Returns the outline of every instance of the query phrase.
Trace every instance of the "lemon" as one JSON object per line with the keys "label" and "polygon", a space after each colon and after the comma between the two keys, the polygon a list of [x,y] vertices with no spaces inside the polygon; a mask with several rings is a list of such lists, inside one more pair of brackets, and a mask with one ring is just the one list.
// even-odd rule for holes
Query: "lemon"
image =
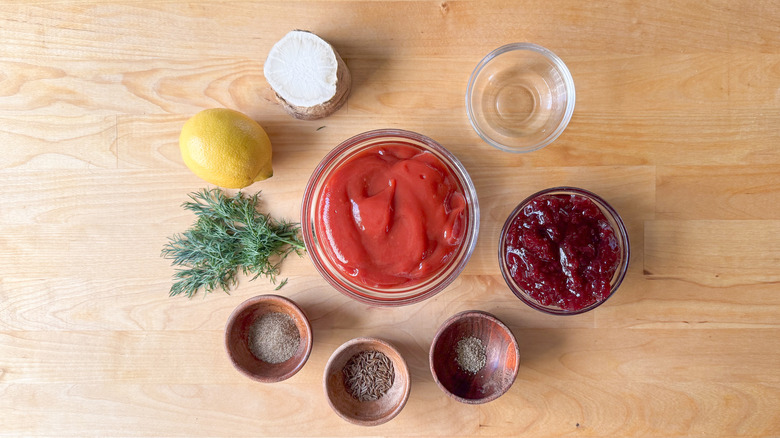
{"label": "lemon", "polygon": [[272,156],[272,149],[269,137],[259,124],[244,114],[233,110],[221,108],[214,108],[201,111],[189,119],[182,128],[179,141],[182,158],[189,169],[205,181],[226,188],[243,188],[257,181],[265,180],[273,175],[271,162]]}

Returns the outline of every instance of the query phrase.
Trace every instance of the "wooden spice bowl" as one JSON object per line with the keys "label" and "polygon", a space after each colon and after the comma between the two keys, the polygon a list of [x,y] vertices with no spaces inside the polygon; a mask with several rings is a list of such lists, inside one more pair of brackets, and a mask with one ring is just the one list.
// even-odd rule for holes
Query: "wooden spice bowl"
{"label": "wooden spice bowl", "polygon": [[[310,322],[303,312],[292,300],[276,295],[260,295],[249,299],[240,304],[231,314],[226,325],[225,336],[225,344],[228,356],[236,369],[247,376],[257,381],[265,383],[272,383],[286,380],[298,372],[304,365],[308,359],[312,348],[312,331]],[[278,312],[291,316],[299,333],[300,341],[296,350],[290,358],[280,363],[270,363],[259,359],[250,351],[250,330],[254,322],[264,315],[272,312]]]}
{"label": "wooden spice bowl", "polygon": [[[323,383],[325,394],[331,408],[343,419],[354,424],[365,426],[376,426],[387,422],[399,414],[407,402],[410,392],[410,374],[406,362],[396,348],[384,340],[366,337],[359,337],[346,342],[334,351],[327,363],[324,374]],[[372,401],[360,401],[352,395],[346,385],[344,377],[344,369],[352,357],[363,351],[379,351],[389,358],[392,363],[394,371],[394,377],[392,386],[382,397]]]}
{"label": "wooden spice bowl", "polygon": [[[478,404],[490,402],[504,394],[514,384],[519,368],[519,350],[517,342],[510,329],[494,316],[486,312],[473,310],[462,312],[452,316],[442,324],[434,338],[430,349],[429,358],[430,368],[435,381],[444,392],[457,401],[468,404]],[[480,370],[473,374],[463,370],[457,360],[457,351],[458,341],[472,337],[480,340],[485,349],[485,364]]]}

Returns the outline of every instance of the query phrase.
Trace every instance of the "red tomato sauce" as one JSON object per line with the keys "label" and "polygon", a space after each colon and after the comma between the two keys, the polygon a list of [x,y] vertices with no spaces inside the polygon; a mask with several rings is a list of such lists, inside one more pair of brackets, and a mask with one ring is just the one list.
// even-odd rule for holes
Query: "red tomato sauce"
{"label": "red tomato sauce", "polygon": [[442,269],[455,254],[464,238],[467,215],[466,200],[458,181],[435,155],[412,146],[398,143],[385,143],[360,152],[336,169],[326,181],[317,207],[319,220],[315,225],[317,233],[331,260],[343,274],[368,287],[406,287],[426,280]]}
{"label": "red tomato sauce", "polygon": [[607,298],[611,290],[611,280],[620,263],[620,250],[615,232],[606,217],[594,202],[584,196],[572,195],[544,195],[533,199],[513,221],[507,232],[505,257],[512,277],[531,297],[544,306],[556,306],[567,311],[577,311]]}

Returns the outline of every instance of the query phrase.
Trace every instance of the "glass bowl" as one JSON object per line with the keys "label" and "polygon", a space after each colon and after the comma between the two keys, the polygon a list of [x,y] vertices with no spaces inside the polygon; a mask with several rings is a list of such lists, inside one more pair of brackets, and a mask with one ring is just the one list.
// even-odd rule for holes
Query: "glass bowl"
{"label": "glass bowl", "polygon": [[484,141],[501,150],[515,153],[535,151],[548,145],[561,135],[571,119],[575,104],[575,88],[571,74],[562,60],[548,49],[531,43],[513,43],[495,49],[482,59],[471,74],[466,95],[466,105],[468,117],[474,129]]}
{"label": "glass bowl", "polygon": [[[620,216],[605,200],[593,193],[583,189],[571,187],[556,187],[540,191],[523,200],[512,212],[507,219],[501,231],[498,254],[500,270],[505,281],[512,292],[525,303],[531,307],[545,313],[557,315],[569,315],[580,314],[594,309],[602,304],[616,292],[622,282],[627,271],[630,257],[630,249],[628,233]],[[513,222],[534,199],[546,195],[575,195],[586,198],[593,202],[604,216],[613,231],[618,251],[618,258],[617,267],[609,282],[609,293],[591,304],[576,310],[568,310],[556,305],[546,305],[538,301],[513,278],[507,258],[508,245],[508,234]],[[562,250],[555,250],[556,254],[560,254]],[[550,235],[551,231],[546,231],[546,235]]]}
{"label": "glass bowl", "polygon": [[[480,219],[478,202],[475,188],[465,168],[452,153],[428,137],[409,131],[393,129],[382,129],[359,134],[343,142],[326,155],[314,171],[308,182],[303,196],[301,225],[303,238],[308,253],[317,270],[329,284],[342,293],[358,301],[377,306],[396,306],[416,303],[431,297],[447,287],[461,272],[470,258],[477,240]],[[354,276],[346,275],[334,261],[334,255],[327,240],[318,234],[321,220],[318,213],[325,186],[332,174],[352,158],[364,151],[380,145],[391,145],[410,146],[431,154],[441,163],[457,185],[465,200],[463,236],[457,247],[441,268],[415,283],[396,286],[371,286],[356,280]]]}

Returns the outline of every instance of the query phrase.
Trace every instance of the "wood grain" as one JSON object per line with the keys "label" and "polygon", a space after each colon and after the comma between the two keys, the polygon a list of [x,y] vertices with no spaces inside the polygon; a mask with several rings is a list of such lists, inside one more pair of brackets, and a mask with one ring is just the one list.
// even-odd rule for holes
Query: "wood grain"
{"label": "wood grain", "polygon": [[746,281],[729,284],[719,283],[715,284],[692,280],[688,277],[682,278],[662,278],[651,276],[620,289],[620,293],[611,298],[608,306],[602,306],[596,314],[595,325],[600,327],[698,329],[707,328],[736,329],[745,328],[777,328],[780,324],[780,320],[777,316],[780,311],[780,296],[776,282],[752,282]]}
{"label": "wood grain", "polygon": [[733,284],[780,283],[780,272],[777,268],[780,257],[780,250],[775,244],[780,228],[780,221],[741,220],[723,221],[701,220],[680,221],[668,220],[658,220],[645,223],[645,275],[666,278],[685,278],[705,284]]}
{"label": "wood grain", "polygon": [[659,167],[657,186],[659,200],[656,207],[658,217],[662,219],[700,219],[741,220],[764,219],[772,220],[780,218],[780,206],[776,201],[780,193],[780,169],[772,165],[756,165],[751,167],[739,166],[710,166],[705,168],[695,166]]}
{"label": "wood grain", "polygon": [[[559,437],[563,436],[740,437],[780,436],[780,127],[780,4],[774,0],[576,1],[570,0],[402,1],[100,1],[12,0],[0,4],[0,370],[0,436],[208,436]],[[370,308],[336,292],[317,274],[308,256],[288,258],[281,267],[288,284],[278,292],[268,282],[241,277],[236,289],[193,298],[168,298],[173,268],[159,254],[168,236],[184,230],[194,218],[179,207],[191,191],[207,186],[182,165],[177,139],[183,123],[199,109],[225,106],[249,114],[267,130],[274,146],[274,177],[245,190],[262,193],[262,208],[276,217],[298,220],[305,183],[321,158],[347,137],[375,128],[402,128],[426,134],[450,149],[467,168],[477,189],[481,210],[480,240],[463,274],[443,292],[421,303],[397,309]],[[551,317],[527,307],[509,292],[497,268],[497,239],[504,221],[514,206],[532,192],[556,185],[580,186],[602,195],[624,217],[631,240],[631,265],[621,289],[600,308],[575,317]],[[469,126],[463,100],[471,70],[485,54],[504,43],[529,40],[554,50],[571,69],[578,94],[570,126],[554,144],[532,154],[510,155],[488,147]],[[427,354],[437,329],[450,315],[472,309],[491,312],[509,326],[520,344],[520,369],[516,383],[505,395],[485,405],[469,406],[450,400],[432,381]],[[276,292],[296,301],[311,320],[314,343],[308,364],[290,380],[266,386],[249,380],[232,368],[223,347],[225,322],[234,308],[252,296]],[[333,350],[357,336],[375,336],[395,344],[408,363],[412,385],[408,404],[396,419],[373,429],[348,424],[330,410],[322,389],[322,373]],[[261,71],[269,48],[295,27],[312,30],[332,42],[351,69],[354,85],[347,105],[328,119],[306,122],[291,119],[276,104]]]}

